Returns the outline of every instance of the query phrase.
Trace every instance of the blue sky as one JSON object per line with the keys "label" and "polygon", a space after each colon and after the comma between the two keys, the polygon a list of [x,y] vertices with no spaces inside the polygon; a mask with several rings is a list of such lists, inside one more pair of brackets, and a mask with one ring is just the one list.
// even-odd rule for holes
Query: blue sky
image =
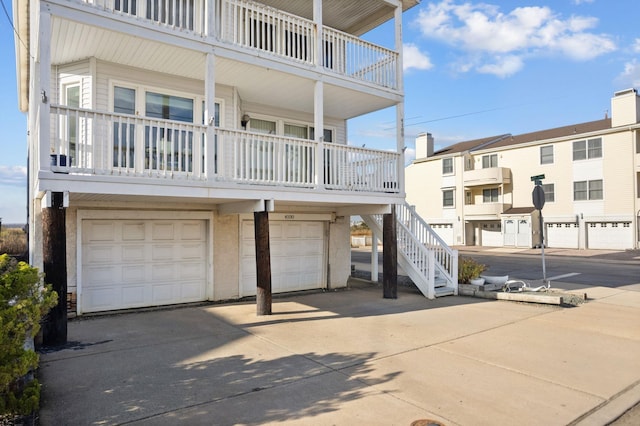
{"label": "blue sky", "polygon": [[[610,100],[614,92],[631,87],[640,88],[640,26],[636,23],[640,6],[636,0],[472,1],[424,1],[403,15],[405,82],[405,139],[407,161],[413,160],[416,134],[432,132],[438,149],[460,141],[506,133],[517,134],[600,119],[610,110]],[[0,55],[4,59],[0,66],[0,123],[4,136],[0,141],[0,216],[5,223],[26,221],[26,116],[17,110],[13,30],[4,13],[0,10]],[[394,108],[349,121],[349,144],[384,149],[395,149],[395,112]],[[393,44],[393,24],[388,23],[366,35],[369,40],[387,46]],[[10,0],[2,0],[11,17]]]}

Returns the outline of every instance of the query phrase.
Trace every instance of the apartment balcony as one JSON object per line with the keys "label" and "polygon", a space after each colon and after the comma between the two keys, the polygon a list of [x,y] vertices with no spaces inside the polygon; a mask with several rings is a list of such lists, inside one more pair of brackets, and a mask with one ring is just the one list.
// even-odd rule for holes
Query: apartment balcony
{"label": "apartment balcony", "polygon": [[499,220],[502,213],[511,208],[511,204],[499,203],[483,203],[479,204],[474,204],[464,205],[464,220]]}
{"label": "apartment balcony", "polygon": [[491,168],[487,168],[465,171],[464,174],[464,187],[471,187],[491,185],[502,184],[506,184],[511,182],[511,172],[509,168],[499,167],[495,167]]}
{"label": "apartment balcony", "polygon": [[396,153],[300,139],[165,120],[142,118],[132,115],[118,114],[51,105],[51,146],[44,146],[46,153],[34,153],[40,160],[40,170],[63,174],[59,178],[73,181],[77,176],[86,181],[145,183],[157,182],[165,186],[212,188],[267,190],[272,191],[276,188],[295,188],[322,193],[328,199],[340,192],[356,194],[382,194],[386,197],[401,193],[397,171],[401,170],[401,155]]}
{"label": "apartment balcony", "polygon": [[[350,7],[350,15],[345,17],[341,7],[326,8],[323,12],[323,25],[320,29],[312,19],[312,1],[281,2],[271,1],[256,2],[244,0],[152,0],[148,1],[106,0],[79,0],[101,14],[110,14],[111,18],[176,35],[199,42],[204,42],[224,48],[232,47],[255,56],[275,58],[291,64],[305,66],[315,70],[319,67],[327,73],[387,89],[398,89],[398,52],[365,41],[354,35],[378,25],[381,17],[393,17],[393,9],[388,1],[355,1]],[[96,39],[102,42],[110,36],[105,33],[89,38],[86,42]],[[136,42],[136,49],[140,52],[148,51],[139,38]],[[288,11],[269,6],[270,3],[291,9]],[[83,40],[76,40],[75,45],[82,50]],[[122,43],[115,39],[109,46],[118,46]],[[94,46],[94,52],[100,52],[99,46]],[[148,49],[158,48],[149,44]],[[357,2],[361,7],[354,8]]]}

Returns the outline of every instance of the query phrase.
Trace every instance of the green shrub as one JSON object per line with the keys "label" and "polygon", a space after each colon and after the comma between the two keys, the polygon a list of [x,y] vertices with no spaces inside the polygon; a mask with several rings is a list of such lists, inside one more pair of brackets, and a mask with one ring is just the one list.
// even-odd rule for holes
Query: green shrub
{"label": "green shrub", "polygon": [[487,266],[478,262],[474,259],[470,257],[460,257],[458,263],[458,283],[469,283],[471,279],[478,278],[482,272],[484,272],[487,268]]}
{"label": "green shrub", "polygon": [[34,268],[3,253],[0,257],[0,414],[29,414],[37,409],[39,402],[40,386],[36,380],[29,380],[27,376],[37,368],[39,359],[38,355],[31,346],[25,344],[39,332],[41,319],[57,302],[57,293],[43,283],[43,276]]}

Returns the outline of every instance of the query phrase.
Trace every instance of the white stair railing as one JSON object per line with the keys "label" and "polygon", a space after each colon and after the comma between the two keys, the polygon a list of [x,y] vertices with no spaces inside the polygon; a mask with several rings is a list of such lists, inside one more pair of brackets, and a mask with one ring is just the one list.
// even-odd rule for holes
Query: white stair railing
{"label": "white stair railing", "polygon": [[[399,259],[399,264],[426,297],[433,298],[442,295],[452,294],[457,295],[458,289],[457,271],[458,267],[458,250],[451,249],[416,212],[414,208],[405,203],[396,207],[396,228]],[[382,235],[382,215],[363,216],[364,222],[379,235]],[[438,279],[441,283],[439,285],[435,284]]]}

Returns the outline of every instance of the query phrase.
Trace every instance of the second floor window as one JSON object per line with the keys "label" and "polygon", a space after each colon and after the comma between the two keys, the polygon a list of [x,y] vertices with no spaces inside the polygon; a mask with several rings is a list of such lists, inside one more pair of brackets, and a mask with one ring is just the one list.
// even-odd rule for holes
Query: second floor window
{"label": "second floor window", "polygon": [[446,158],[442,160],[442,173],[445,174],[452,174],[453,172],[453,158]]}
{"label": "second floor window", "polygon": [[443,190],[443,207],[454,207],[454,190],[450,189],[452,190]]}
{"label": "second floor window", "polygon": [[554,202],[555,200],[555,188],[554,184],[545,184],[541,185],[545,195],[545,202]]}
{"label": "second floor window", "polygon": [[603,180],[590,180],[588,181],[580,181],[574,182],[574,201],[595,200],[603,200]]}
{"label": "second floor window", "polygon": [[593,139],[585,140],[573,142],[573,161],[582,160],[602,157],[602,138],[595,138]]}
{"label": "second floor window", "polygon": [[540,164],[553,164],[554,160],[554,154],[553,147],[552,145],[550,146],[546,146],[540,147]]}
{"label": "second floor window", "polygon": [[483,192],[483,203],[496,203],[498,202],[499,194],[499,189],[497,188],[493,188],[491,189],[484,189]]}
{"label": "second floor window", "polygon": [[498,158],[497,154],[492,154],[490,155],[484,155],[482,158],[482,167],[485,168],[493,168],[498,166]]}

